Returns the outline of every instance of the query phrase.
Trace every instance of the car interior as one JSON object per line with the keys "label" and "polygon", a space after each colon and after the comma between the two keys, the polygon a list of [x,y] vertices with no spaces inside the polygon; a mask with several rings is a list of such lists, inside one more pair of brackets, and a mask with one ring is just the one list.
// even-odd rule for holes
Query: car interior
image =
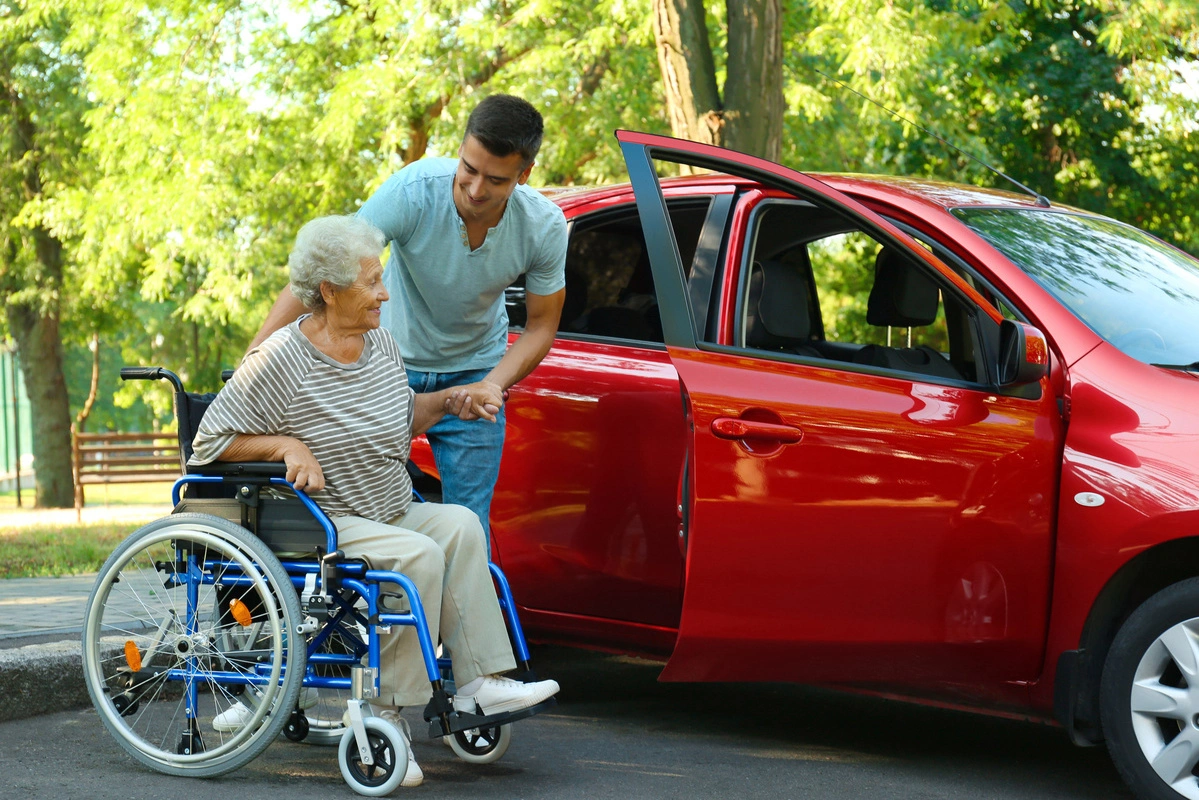
{"label": "car interior", "polygon": [[840,215],[800,200],[767,200],[754,211],[749,259],[751,266],[743,283],[736,342],[742,347],[957,381],[975,381],[977,337],[970,307],[954,293],[945,290],[924,264],[884,245]]}
{"label": "car interior", "polygon": [[[979,344],[974,309],[914,258],[887,247],[840,213],[797,199],[767,199],[753,211],[746,273],[742,277],[733,344],[758,352],[837,362],[852,369],[878,369],[953,381],[977,381]],[[662,344],[663,332],[646,245],[636,208],[630,205],[573,220],[566,262],[566,296],[558,335],[602,338],[647,344]],[[685,272],[690,276],[710,198],[671,198],[667,204]],[[525,323],[523,279],[506,291],[510,327],[520,329]]]}
{"label": "car interior", "polygon": [[[558,333],[569,336],[580,335],[658,344],[663,343],[663,334],[650,263],[641,224],[635,207],[629,207],[588,216],[573,223],[566,258],[566,295]],[[689,273],[709,204],[709,198],[685,198],[667,203],[684,267]],[[510,327],[521,328],[525,321],[523,278],[507,290],[506,299]]]}

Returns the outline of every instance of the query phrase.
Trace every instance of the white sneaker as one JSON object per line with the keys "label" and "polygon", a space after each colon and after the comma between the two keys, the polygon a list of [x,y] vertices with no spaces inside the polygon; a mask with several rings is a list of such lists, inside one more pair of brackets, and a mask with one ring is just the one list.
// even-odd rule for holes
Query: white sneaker
{"label": "white sneaker", "polygon": [[469,695],[461,694],[455,695],[453,702],[456,711],[489,715],[516,711],[536,705],[550,698],[559,691],[559,684],[553,680],[545,680],[532,683],[524,683],[503,677],[490,676],[482,678],[482,684],[477,691]]}
{"label": "white sneaker", "polygon": [[423,772],[417,763],[413,752],[411,732],[408,722],[396,710],[388,709],[380,712],[378,716],[382,719],[391,723],[399,729],[406,742],[408,751],[408,763],[407,770],[401,783],[402,787],[415,787],[423,784]]}
{"label": "white sneaker", "polygon": [[[219,732],[234,732],[249,722],[255,711],[238,700],[225,711],[215,717],[213,721],[213,728]],[[302,689],[297,700],[299,708],[306,709],[313,707],[319,702],[319,692],[316,688],[307,687]]]}
{"label": "white sneaker", "polygon": [[212,723],[214,729],[219,732],[234,732],[247,724],[254,715],[254,711],[238,700],[225,711],[215,717]]}

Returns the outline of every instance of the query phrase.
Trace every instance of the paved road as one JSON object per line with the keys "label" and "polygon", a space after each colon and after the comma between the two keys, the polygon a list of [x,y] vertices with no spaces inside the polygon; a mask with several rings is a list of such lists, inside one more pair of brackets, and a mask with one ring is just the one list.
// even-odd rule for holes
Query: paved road
{"label": "paved road", "polygon": [[[397,791],[394,796],[474,798],[710,798],[919,798],[1128,800],[1130,796],[1101,749],[1075,749],[1060,731],[1042,726],[798,687],[773,685],[668,685],[656,683],[657,667],[638,661],[556,648],[536,648],[539,671],[562,682],[561,704],[552,712],[517,723],[511,750],[499,763],[483,767],[465,765],[440,744],[419,740],[415,750],[427,776],[424,788]],[[189,796],[300,800],[355,797],[340,778],[334,750],[280,741],[253,763],[228,777],[205,782],[165,777],[139,767],[123,754],[89,709],[0,724],[0,798],[84,798],[91,800]]]}

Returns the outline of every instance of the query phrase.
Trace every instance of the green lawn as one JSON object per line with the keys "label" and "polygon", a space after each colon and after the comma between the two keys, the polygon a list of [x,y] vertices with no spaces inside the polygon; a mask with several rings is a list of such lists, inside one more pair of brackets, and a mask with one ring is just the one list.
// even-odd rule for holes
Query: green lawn
{"label": "green lawn", "polygon": [[[97,571],[109,554],[131,533],[143,524],[161,515],[152,513],[140,521],[113,521],[76,524],[73,515],[68,512],[70,524],[41,524],[0,527],[0,578],[63,576]],[[168,509],[170,502],[170,482],[154,482],[139,484],[120,484],[89,486],[85,494],[87,508],[100,507],[157,506]],[[22,512],[17,508],[15,491],[0,492],[0,513]],[[33,509],[34,493],[31,485],[22,492],[22,509]]]}
{"label": "green lawn", "polygon": [[39,577],[63,576],[97,571],[114,549],[140,525],[136,523],[118,522],[78,525],[32,526],[0,532],[0,578]]}
{"label": "green lawn", "polygon": [[[170,503],[171,483],[164,481],[145,483],[115,484],[96,485],[85,487],[86,506],[162,505]],[[15,490],[0,492],[0,511],[17,510]],[[35,495],[31,480],[28,486],[22,485],[22,508],[33,508]]]}

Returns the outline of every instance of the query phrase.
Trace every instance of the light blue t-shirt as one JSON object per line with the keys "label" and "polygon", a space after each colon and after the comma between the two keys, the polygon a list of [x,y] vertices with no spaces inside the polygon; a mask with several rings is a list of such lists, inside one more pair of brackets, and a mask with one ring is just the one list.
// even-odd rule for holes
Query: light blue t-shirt
{"label": "light blue t-shirt", "polygon": [[465,224],[457,212],[452,193],[457,160],[446,158],[424,158],[398,171],[364,203],[358,214],[379,227],[390,244],[390,258],[383,279],[391,299],[382,306],[382,323],[396,338],[406,366],[421,371],[440,373],[492,368],[506,352],[508,321],[503,290],[526,273],[526,289],[530,294],[549,295],[563,289],[567,233],[563,211],[531,187],[519,184],[509,199],[502,218],[477,250],[470,250]]}

